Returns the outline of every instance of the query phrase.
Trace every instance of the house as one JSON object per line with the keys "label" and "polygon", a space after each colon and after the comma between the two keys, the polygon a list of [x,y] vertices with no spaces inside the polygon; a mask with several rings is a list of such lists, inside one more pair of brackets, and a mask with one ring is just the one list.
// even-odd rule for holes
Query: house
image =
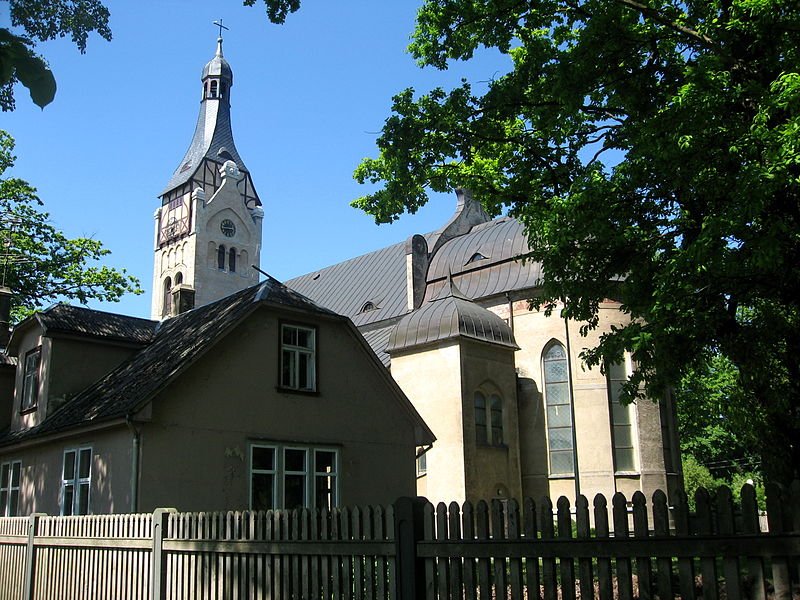
{"label": "house", "polygon": [[306,506],[329,507],[345,504],[387,503],[415,491],[415,448],[432,444],[434,436],[349,320],[320,307],[270,277],[261,283],[162,322],[140,319],[58,304],[23,321],[13,330],[7,356],[16,358],[16,365],[3,365],[2,414],[12,416],[8,427],[0,437],[0,506],[3,515],[115,513],[175,506],[188,511]]}

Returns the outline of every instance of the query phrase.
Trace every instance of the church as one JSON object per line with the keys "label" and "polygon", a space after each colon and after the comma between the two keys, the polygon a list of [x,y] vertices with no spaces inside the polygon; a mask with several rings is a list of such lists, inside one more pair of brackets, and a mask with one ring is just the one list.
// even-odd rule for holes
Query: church
{"label": "church", "polygon": [[[536,293],[541,265],[520,260],[527,246],[521,223],[507,217],[492,220],[468,190],[457,190],[453,216],[438,229],[280,284],[260,270],[261,230],[266,214],[251,175],[235,146],[230,111],[233,71],[224,56],[220,37],[215,54],[202,70],[200,112],[190,145],[162,192],[154,217],[154,258],[150,320],[57,305],[22,322],[13,330],[0,369],[0,516],[38,511],[65,514],[137,511],[168,505],[187,511],[390,502],[398,495],[423,494],[433,502],[625,493],[676,488],[680,474],[674,411],[668,400],[621,405],[618,388],[635,366],[628,356],[602,370],[587,368],[578,354],[597,339],[579,337],[579,325],[530,308],[528,300]],[[601,307],[601,326],[592,336],[628,318],[611,297]]]}

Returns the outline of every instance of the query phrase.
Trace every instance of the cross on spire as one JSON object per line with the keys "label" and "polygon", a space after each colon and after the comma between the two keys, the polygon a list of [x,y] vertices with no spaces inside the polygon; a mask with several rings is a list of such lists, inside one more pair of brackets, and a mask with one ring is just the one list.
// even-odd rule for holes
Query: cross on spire
{"label": "cross on spire", "polygon": [[222,38],[222,30],[229,30],[229,28],[223,25],[223,19],[221,18],[217,21],[217,20],[213,21],[213,25],[215,25],[219,27],[219,38]]}

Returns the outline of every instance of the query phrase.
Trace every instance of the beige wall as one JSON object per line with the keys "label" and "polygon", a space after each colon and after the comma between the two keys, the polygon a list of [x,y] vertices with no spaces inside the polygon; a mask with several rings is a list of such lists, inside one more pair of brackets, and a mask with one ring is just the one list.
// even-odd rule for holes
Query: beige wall
{"label": "beige wall", "polygon": [[392,355],[391,373],[436,436],[436,441],[426,456],[428,475],[419,479],[418,492],[433,502],[465,501],[467,495],[464,446],[464,427],[460,346],[455,340],[413,352]]}
{"label": "beige wall", "polygon": [[0,462],[21,460],[21,477],[19,514],[23,516],[35,512],[57,515],[61,513],[61,487],[64,452],[68,450],[88,447],[92,449],[92,465],[89,504],[89,511],[94,514],[130,512],[130,473],[132,438],[126,427],[122,425],[110,430],[76,435],[69,438],[18,450],[4,449]]}
{"label": "beige wall", "polygon": [[550,340],[556,340],[566,347],[568,332],[571,354],[575,429],[580,492],[590,498],[599,492],[609,497],[619,490],[629,496],[638,489],[650,496],[655,489],[666,489],[659,411],[656,402],[641,401],[632,407],[637,435],[637,470],[634,474],[614,475],[610,416],[606,378],[599,368],[588,369],[579,356],[582,351],[597,344],[601,333],[612,325],[625,323],[628,317],[620,312],[618,302],[608,301],[600,304],[599,327],[584,337],[580,335],[578,323],[572,322],[567,327],[557,308],[549,318],[543,312],[529,309],[527,300],[516,300],[510,308],[506,299],[499,299],[495,304],[489,303],[485,306],[500,316],[513,322],[515,338],[521,348],[516,354],[516,364],[519,375],[519,412],[520,446],[523,495],[536,498],[546,494],[554,498],[564,495],[574,499],[576,492],[575,477],[550,477],[547,457],[546,424],[543,398],[542,353]]}
{"label": "beige wall", "polygon": [[408,414],[393,396],[379,365],[369,357],[349,329],[339,321],[318,321],[318,394],[294,394],[278,390],[278,329],[281,316],[293,322],[313,324],[301,315],[277,314],[262,308],[232,332],[154,399],[151,423],[141,423],[141,450],[140,511],[167,505],[184,510],[247,509],[249,502],[249,451],[251,442],[296,444],[303,446],[338,448],[340,504],[388,503],[403,495],[415,495],[414,430]]}

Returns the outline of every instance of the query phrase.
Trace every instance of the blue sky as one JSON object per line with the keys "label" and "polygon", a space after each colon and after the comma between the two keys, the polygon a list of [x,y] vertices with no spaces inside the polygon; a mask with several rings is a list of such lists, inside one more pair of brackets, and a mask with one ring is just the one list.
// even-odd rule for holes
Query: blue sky
{"label": "blue sky", "polygon": [[[371,218],[348,205],[351,200],[369,190],[352,179],[352,172],[363,157],[376,155],[375,138],[390,112],[391,96],[409,85],[421,93],[437,86],[454,87],[464,75],[473,81],[488,81],[508,67],[504,57],[487,53],[465,65],[455,65],[446,72],[418,68],[406,50],[419,2],[412,0],[309,0],[281,26],[270,24],[261,6],[246,8],[235,0],[173,0],[150,1],[108,0],[114,39],[109,44],[94,34],[84,56],[66,39],[44,44],[40,49],[56,75],[59,89],[54,102],[42,111],[30,102],[23,87],[17,91],[17,111],[0,114],[0,127],[16,137],[18,158],[13,173],[36,186],[53,223],[71,237],[90,236],[101,240],[112,252],[106,263],[125,268],[140,279],[146,293],[115,304],[91,304],[95,308],[139,316],[149,316],[153,242],[153,214],[159,202],[157,197],[189,145],[199,105],[201,69],[214,54],[217,32],[211,21],[222,17],[230,30],[225,33],[224,52],[233,69],[232,116],[236,146],[251,173],[265,210],[261,267],[281,281],[435,229],[445,223],[455,207],[455,194],[436,196],[426,208],[391,225],[376,226]],[[0,0],[0,18],[7,21],[6,3]]]}

